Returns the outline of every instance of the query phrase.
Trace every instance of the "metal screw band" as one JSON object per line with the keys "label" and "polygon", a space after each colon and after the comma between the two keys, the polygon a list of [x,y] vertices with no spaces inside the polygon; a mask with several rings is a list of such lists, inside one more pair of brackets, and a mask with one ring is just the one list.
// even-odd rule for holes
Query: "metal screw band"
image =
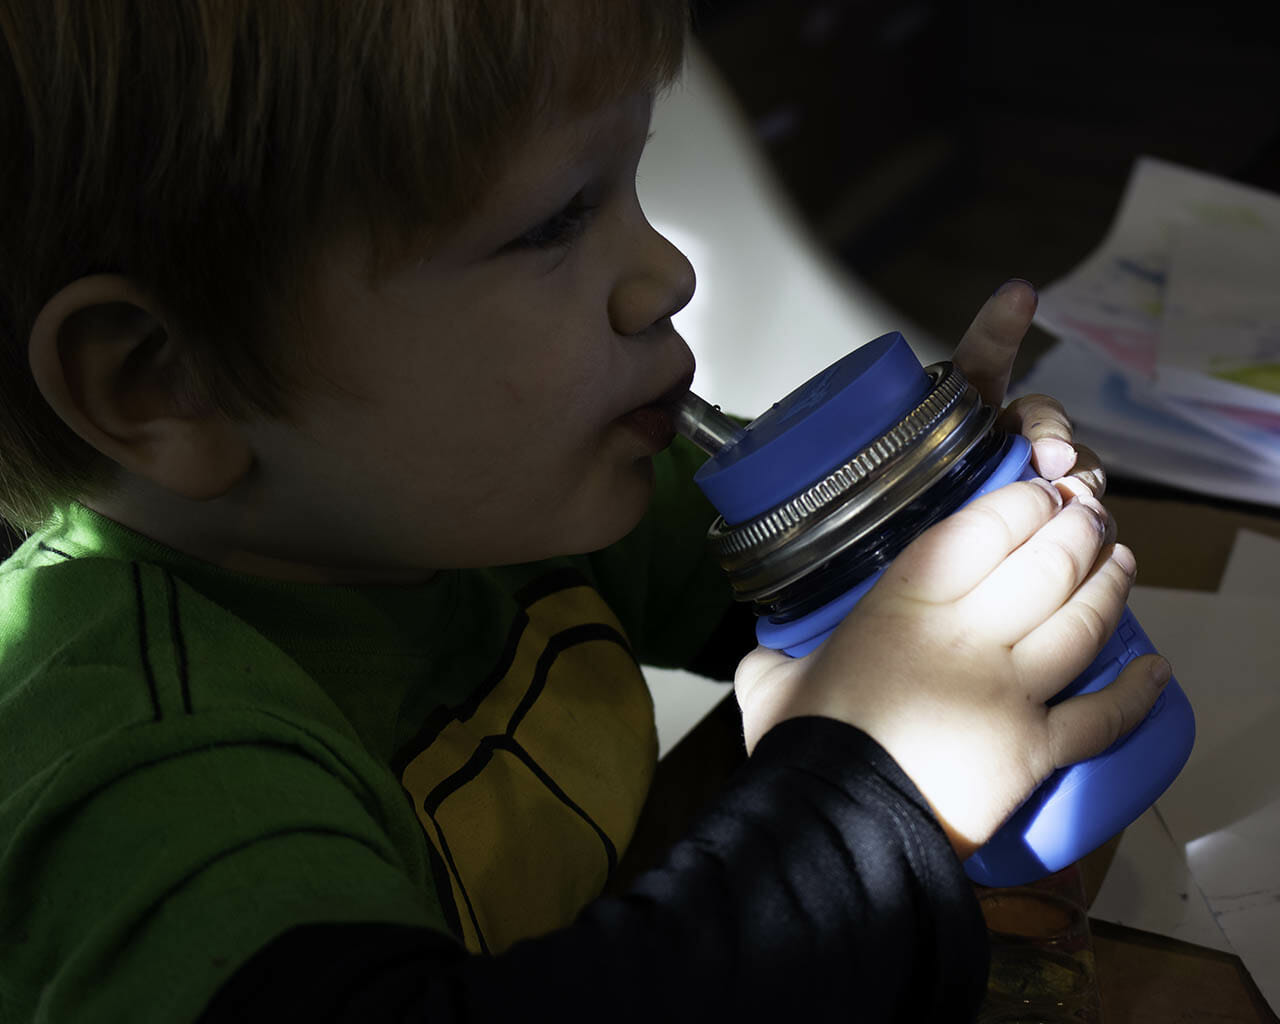
{"label": "metal screw band", "polygon": [[945,416],[966,391],[969,382],[950,362],[940,362],[925,368],[934,383],[927,395],[911,412],[892,428],[814,485],[780,505],[736,527],[722,526],[723,520],[718,520],[712,530],[713,549],[718,558],[734,558],[801,526],[806,520],[842,500],[848,492],[865,481],[883,465],[899,455],[930,430],[939,419]]}
{"label": "metal screw band", "polygon": [[819,482],[784,503],[734,528],[718,517],[707,535],[738,600],[767,602],[858,543],[939,480],[990,430],[998,411],[984,403],[977,391],[952,364],[943,362],[926,367],[934,386],[906,417]]}

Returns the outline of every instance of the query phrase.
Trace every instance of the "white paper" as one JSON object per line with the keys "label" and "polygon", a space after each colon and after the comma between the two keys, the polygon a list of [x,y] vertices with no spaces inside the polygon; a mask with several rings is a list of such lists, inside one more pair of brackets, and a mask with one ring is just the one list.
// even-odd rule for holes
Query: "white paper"
{"label": "white paper", "polygon": [[[1272,1009],[1280,1012],[1280,801],[1273,801],[1223,829],[1192,841],[1185,846],[1189,867],[1218,924],[1242,960]],[[1220,594],[1231,599],[1274,603],[1280,588],[1280,540],[1250,531],[1238,531],[1220,587]],[[1264,653],[1275,649],[1269,634],[1253,639]],[[1274,702],[1280,705],[1280,693],[1275,693]],[[1275,737],[1261,741],[1275,743]]]}
{"label": "white paper", "polygon": [[1236,598],[1254,597],[1272,599],[1280,598],[1280,539],[1248,530],[1237,530],[1230,557],[1219,586],[1219,593]]}
{"label": "white paper", "polygon": [[[1239,532],[1218,593],[1135,587],[1129,605],[1160,651],[1168,657],[1196,715],[1197,739],[1187,765],[1152,810],[1125,835],[1096,905],[1095,915],[1219,949],[1196,903],[1197,892],[1233,951],[1239,955],[1273,1009],[1280,1009],[1280,541],[1247,531]],[[1161,844],[1159,824],[1167,833],[1168,845]]]}
{"label": "white paper", "polygon": [[1166,288],[1177,233],[1184,229],[1247,222],[1265,234],[1280,235],[1280,196],[1150,157],[1137,160],[1110,232],[1089,259],[1042,293],[1036,319],[1053,332],[1078,335],[1122,368],[1153,378],[1158,358]]}
{"label": "white paper", "polygon": [[[1197,742],[1190,761],[1166,795],[1126,830],[1091,912],[1091,916],[1239,955],[1273,1006],[1280,1006],[1276,988],[1280,967],[1273,958],[1280,942],[1280,805],[1268,795],[1280,792],[1280,774],[1270,748],[1276,743],[1265,724],[1253,730],[1247,720],[1256,714],[1266,724],[1280,707],[1280,686],[1268,685],[1277,672],[1269,663],[1276,650],[1269,617],[1280,613],[1280,541],[1251,531],[1239,531],[1218,594],[1137,587],[1129,603],[1157,646],[1168,656],[1197,716]],[[1235,614],[1241,606],[1257,608],[1254,613]]]}
{"label": "white paper", "polygon": [[1126,828],[1108,871],[1089,912],[1090,917],[1226,952],[1234,952],[1215,919],[1199,887],[1194,880],[1183,848],[1173,840],[1153,807]]}
{"label": "white paper", "polygon": [[1218,923],[1273,1010],[1280,1011],[1280,799],[1231,825],[1187,844],[1188,864]]}
{"label": "white paper", "polygon": [[[1119,210],[1107,237],[1088,259],[1042,292],[1035,322],[1065,342],[1091,353],[1169,417],[1184,420],[1262,463],[1261,473],[1280,475],[1280,396],[1256,386],[1280,375],[1280,304],[1274,267],[1280,260],[1280,196],[1144,156],[1136,162]],[[1243,373],[1253,387],[1224,378]]]}
{"label": "white paper", "polygon": [[718,704],[731,693],[731,685],[725,682],[714,681],[687,671],[643,666],[642,670],[654,702],[659,749],[658,755],[661,759]]}
{"label": "white paper", "polygon": [[1280,233],[1255,217],[1251,206],[1242,205],[1234,218],[1220,214],[1218,221],[1184,226],[1175,232],[1166,291],[1156,373],[1157,386],[1167,394],[1269,412],[1273,422],[1280,422]]}
{"label": "white paper", "polygon": [[1192,705],[1196,720],[1196,743],[1186,766],[1157,804],[1174,840],[1182,845],[1240,820],[1280,798],[1280,659],[1280,600],[1158,588],[1134,587],[1128,604],[1158,649],[1171,661],[1176,676]]}
{"label": "white paper", "polygon": [[1063,342],[1053,348],[1010,391],[1010,397],[1033,393],[1046,393],[1061,401],[1075,424],[1075,440],[1093,449],[1110,472],[1222,497],[1280,506],[1280,471],[1272,471],[1247,450],[1237,447],[1169,412],[1164,399],[1156,393],[1152,384],[1140,377],[1125,374],[1090,350]]}

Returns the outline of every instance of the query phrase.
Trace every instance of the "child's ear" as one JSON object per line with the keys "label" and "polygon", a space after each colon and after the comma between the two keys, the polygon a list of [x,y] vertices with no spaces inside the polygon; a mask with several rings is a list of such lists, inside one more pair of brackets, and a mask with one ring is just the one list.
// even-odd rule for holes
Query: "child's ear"
{"label": "child's ear", "polygon": [[126,277],[101,274],[81,278],[64,287],[46,303],[36,320],[29,341],[29,362],[35,383],[54,412],[81,438],[132,474],[191,500],[208,500],[227,492],[252,466],[252,451],[230,422],[214,412],[192,412],[184,403],[180,380],[181,345],[158,306]]}

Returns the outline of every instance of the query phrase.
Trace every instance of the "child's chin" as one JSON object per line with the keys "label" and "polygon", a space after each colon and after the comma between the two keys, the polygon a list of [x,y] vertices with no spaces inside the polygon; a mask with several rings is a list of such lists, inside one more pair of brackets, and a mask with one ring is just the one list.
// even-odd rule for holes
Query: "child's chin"
{"label": "child's chin", "polygon": [[647,457],[638,461],[633,472],[606,496],[606,503],[592,519],[590,526],[578,533],[582,540],[581,553],[599,550],[624,538],[638,526],[651,504],[655,487],[655,475],[652,460]]}

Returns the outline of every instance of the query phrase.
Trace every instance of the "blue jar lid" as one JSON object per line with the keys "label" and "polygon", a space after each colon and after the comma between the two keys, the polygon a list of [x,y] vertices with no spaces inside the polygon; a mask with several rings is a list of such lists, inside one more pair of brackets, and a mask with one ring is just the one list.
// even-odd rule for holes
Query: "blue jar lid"
{"label": "blue jar lid", "polygon": [[770,509],[817,482],[910,413],[927,395],[932,381],[899,331],[895,331],[868,342],[805,382],[751,423],[743,439],[709,459],[695,474],[694,480],[730,526],[737,525]]}

